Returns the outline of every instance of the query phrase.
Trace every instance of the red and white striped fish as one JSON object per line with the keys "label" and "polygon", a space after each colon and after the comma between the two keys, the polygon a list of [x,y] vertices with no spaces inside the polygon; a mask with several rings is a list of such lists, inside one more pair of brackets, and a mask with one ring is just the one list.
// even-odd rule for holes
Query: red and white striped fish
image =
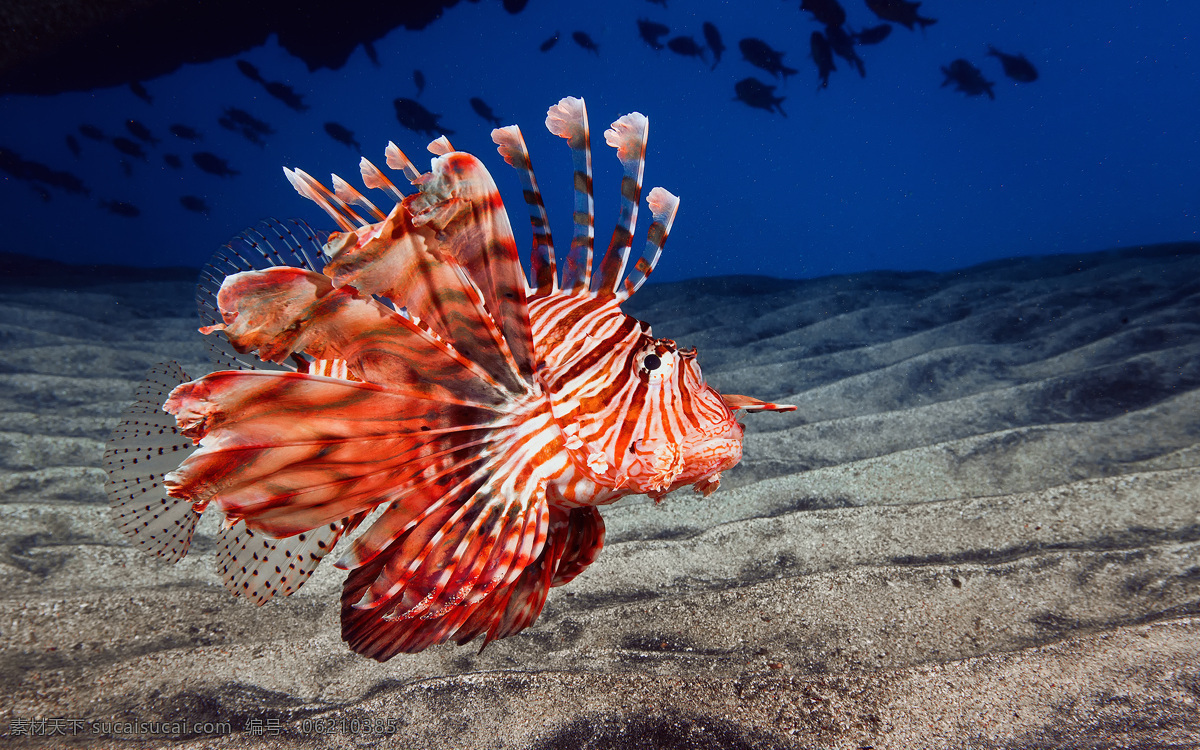
{"label": "red and white striped fish", "polygon": [[549,110],[546,127],[569,142],[575,165],[575,229],[560,281],[548,221],[521,132],[514,125],[492,131],[502,157],[519,173],[533,226],[532,284],[525,278],[507,214],[493,180],[479,160],[438,138],[430,171],[421,174],[394,144],[387,146],[387,165],[403,172],[419,192],[406,196],[366,158],[360,164],[364,183],[396,202],[387,214],[335,175],[331,191],[300,170],[284,170],[297,191],[321,205],[343,229],[323,241],[300,222],[247,232],[218,252],[203,274],[197,298],[219,371],[191,381],[174,362],[155,369],[107,446],[108,489],[119,526],[142,547],[173,562],[184,556],[201,513],[213,506],[225,516],[216,562],[228,589],[259,603],[294,592],[341,537],[371,519],[337,565],[350,571],[342,595],[342,634],[353,650],[381,661],[451,640],[463,644],[483,633],[484,643],[522,631],[539,616],[549,588],[569,582],[593,561],[603,544],[604,526],[596,507],[639,492],[657,499],[688,484],[707,496],[741,456],[743,429],[736,412],[792,409],[743,396],[719,394],[704,383],[694,350],[682,350],[619,309],[655,268],[678,206],[678,198],[659,187],[647,195],[653,218],[644,252],[625,276],[642,188],[647,119],[638,112],[619,118],[604,135],[624,167],[621,214],[609,246],[593,270],[592,179],[588,124],[583,100],[567,97]]}

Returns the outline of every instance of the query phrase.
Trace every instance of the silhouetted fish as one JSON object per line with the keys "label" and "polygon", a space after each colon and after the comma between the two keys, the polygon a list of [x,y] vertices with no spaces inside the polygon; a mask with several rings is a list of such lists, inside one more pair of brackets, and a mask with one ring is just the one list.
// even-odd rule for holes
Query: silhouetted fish
{"label": "silhouetted fish", "polygon": [[181,124],[174,124],[169,127],[170,132],[176,136],[187,140],[194,141],[202,139],[202,135],[197,131],[189,126]]}
{"label": "silhouetted fish", "polygon": [[227,177],[235,176],[241,173],[231,169],[225,160],[209,152],[198,152],[193,154],[192,159],[196,166],[204,172],[218,176]]}
{"label": "silhouetted fish", "polygon": [[143,124],[136,120],[130,119],[125,122],[125,126],[129,132],[143,142],[153,145],[158,143],[160,140],[153,136],[150,130]]}
{"label": "silhouetted fish", "polygon": [[667,8],[667,4],[666,0],[648,0],[649,3],[661,5],[663,8]]}
{"label": "silhouetted fish", "polygon": [[501,121],[499,117],[495,115],[490,106],[479,97],[472,97],[469,102],[474,111],[483,119],[493,124],[494,127],[501,127]]}
{"label": "silhouetted fish", "polygon": [[836,70],[834,63],[831,45],[821,32],[813,31],[810,38],[810,54],[818,69],[818,74],[821,81],[820,88],[827,88],[830,74]]}
{"label": "silhouetted fish", "polygon": [[81,124],[78,128],[79,132],[86,137],[92,140],[100,142],[106,141],[107,138],[100,129],[92,125],[86,124]]}
{"label": "silhouetted fish", "polygon": [[587,51],[594,52],[598,57],[599,51],[597,44],[591,39],[589,35],[582,31],[576,31],[572,33],[572,38],[576,43],[580,47]]}
{"label": "silhouetted fish", "polygon": [[163,156],[163,161],[168,165],[176,169],[181,169],[183,165],[179,156],[172,153],[165,153]]}
{"label": "silhouetted fish", "polygon": [[861,76],[865,78],[865,65],[854,49],[854,42],[850,35],[840,26],[827,26],[825,33],[826,38],[833,53],[849,62],[857,69]]}
{"label": "silhouetted fish", "polygon": [[376,48],[372,42],[368,41],[363,43],[364,51],[374,67],[379,68],[381,65]]}
{"label": "silhouetted fish", "polygon": [[522,11],[526,7],[528,0],[503,0],[502,4],[506,11],[515,15]]}
{"label": "silhouetted fish", "polygon": [[69,149],[77,159],[81,156],[81,147],[76,138],[72,135],[68,134],[64,138]]}
{"label": "silhouetted fish", "polygon": [[846,14],[844,9],[837,0],[802,0],[800,9],[809,11],[820,24],[827,26],[842,26],[846,21]]}
{"label": "silhouetted fish", "polygon": [[752,107],[763,109],[769,112],[777,111],[786,118],[786,114],[782,109],[781,104],[784,98],[774,96],[775,86],[766,84],[753,77],[748,77],[735,84],[735,99],[739,100]]}
{"label": "silhouetted fish", "polygon": [[[788,75],[795,74],[797,70],[786,67],[782,64],[782,58],[785,53],[773,49],[762,40],[755,38],[745,38],[739,41],[739,48],[747,62],[766,71],[777,77],[781,76],[786,79]],[[744,80],[756,80],[752,78]]]}
{"label": "silhouetted fish", "polygon": [[705,50],[703,46],[699,45],[691,36],[677,36],[668,41],[667,46],[671,51],[683,56],[696,57],[703,59]]}
{"label": "silhouetted fish", "polygon": [[725,47],[719,31],[715,25],[709,22],[704,22],[702,26],[703,33],[708,47],[713,51],[714,61],[712,68],[714,71],[719,62]]}
{"label": "silhouetted fish", "polygon": [[422,71],[418,69],[414,69],[412,78],[417,91],[417,96],[422,95],[426,84],[426,80]]}
{"label": "silhouetted fish", "polygon": [[236,64],[240,72],[252,81],[262,84],[265,82],[258,69],[251,63],[245,60],[239,59]]}
{"label": "silhouetted fish", "polygon": [[1009,78],[1019,82],[1033,82],[1039,77],[1036,69],[1024,55],[1013,55],[1004,53],[989,45],[987,54],[998,58],[1001,62],[1005,73]]}
{"label": "silhouetted fish", "polygon": [[133,94],[144,101],[148,104],[153,103],[153,98],[144,87],[141,83],[137,81],[129,82],[129,87]]}
{"label": "silhouetted fish", "polygon": [[111,213],[120,216],[128,218],[134,218],[139,216],[141,212],[135,205],[124,201],[114,200],[101,200],[99,205]]}
{"label": "silhouetted fish", "polygon": [[560,32],[556,31],[552,36],[543,41],[539,47],[541,52],[546,52],[555,46],[559,39]]}
{"label": "silhouetted fish", "polygon": [[656,50],[661,50],[665,47],[661,42],[661,38],[669,33],[669,28],[665,25],[646,19],[638,19],[637,24],[640,37],[650,46]]}
{"label": "silhouetted fish", "polygon": [[355,140],[353,132],[339,123],[333,121],[324,123],[324,128],[327,134],[333,139],[358,151],[361,151],[361,145]]}
{"label": "silhouetted fish", "polygon": [[288,85],[282,82],[276,81],[264,83],[264,87],[268,94],[282,102],[287,106],[297,112],[304,112],[310,108],[304,103],[302,95],[298,93]]}
{"label": "silhouetted fish", "polygon": [[903,25],[910,30],[914,29],[914,24],[918,24],[923,28],[936,23],[936,19],[925,18],[918,15],[918,8],[921,2],[910,2],[906,0],[866,0],[867,6],[882,20],[895,22]]}
{"label": "silhouetted fish", "polygon": [[204,200],[198,196],[188,195],[180,196],[180,204],[187,210],[202,214],[207,216],[210,209]]}
{"label": "silhouetted fish", "polygon": [[238,125],[264,135],[270,135],[275,133],[274,129],[267,123],[254,117],[244,110],[233,107],[227,107],[224,111],[226,115],[230,120]]}
{"label": "silhouetted fish", "polygon": [[951,62],[948,67],[944,66],[940,69],[946,77],[941,86],[944,87],[952,83],[956,84],[955,88],[969,96],[977,96],[986,93],[991,100],[995,98],[992,89],[994,83],[986,80],[979,69],[966,60],[960,58]]}
{"label": "silhouetted fish", "polygon": [[892,26],[886,23],[864,29],[858,32],[853,35],[856,43],[862,45],[872,45],[880,43],[888,37],[892,30]]}
{"label": "silhouetted fish", "polygon": [[112,144],[117,150],[126,155],[146,161],[148,158],[140,145],[126,138],[118,136],[112,139]]}
{"label": "silhouetted fish", "polygon": [[[69,193],[87,195],[89,191],[78,177],[69,172],[55,170],[44,164],[22,158],[16,152],[0,146],[0,170],[15,178],[32,184],[37,183],[61,189]],[[42,194],[48,196],[43,190],[34,186]]]}
{"label": "silhouetted fish", "polygon": [[415,132],[423,133],[432,137],[440,135],[452,135],[455,131],[447,129],[439,122],[440,114],[433,113],[414,100],[402,97],[394,100],[394,106],[397,118],[401,125]]}

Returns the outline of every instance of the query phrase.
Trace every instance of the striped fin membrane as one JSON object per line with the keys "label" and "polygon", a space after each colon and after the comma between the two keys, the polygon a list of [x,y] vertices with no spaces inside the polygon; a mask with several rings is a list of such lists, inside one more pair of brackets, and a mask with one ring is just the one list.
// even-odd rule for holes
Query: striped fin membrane
{"label": "striped fin membrane", "polygon": [[162,410],[162,404],[176,386],[190,379],[177,362],[155,365],[136,392],[135,401],[124,413],[121,421],[108,440],[104,460],[108,478],[105,486],[110,502],[110,509],[118,527],[142,549],[171,563],[177,562],[186,554],[200,516],[189,501],[169,496],[162,479],[195,450],[194,444],[177,429],[175,418]]}

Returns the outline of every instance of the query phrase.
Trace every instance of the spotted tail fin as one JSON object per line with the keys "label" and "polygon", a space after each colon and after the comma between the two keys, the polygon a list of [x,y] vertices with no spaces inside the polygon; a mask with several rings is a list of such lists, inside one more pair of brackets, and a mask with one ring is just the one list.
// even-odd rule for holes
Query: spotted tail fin
{"label": "spotted tail fin", "polygon": [[108,478],[105,487],[113,517],[121,531],[145,551],[173,564],[186,554],[200,516],[189,501],[168,495],[164,477],[195,449],[192,441],[181,433],[174,418],[162,410],[162,403],[174,388],[190,379],[177,362],[156,365],[138,389],[133,404],[125,411],[121,422],[109,437],[104,458]]}
{"label": "spotted tail fin", "polygon": [[594,242],[594,209],[590,141],[586,109],[583,99],[572,97],[566,97],[548,111],[546,125],[550,132],[566,139],[572,151],[574,170],[573,184],[575,189],[574,232],[570,250],[564,264],[561,288],[568,293],[582,293],[590,289]]}

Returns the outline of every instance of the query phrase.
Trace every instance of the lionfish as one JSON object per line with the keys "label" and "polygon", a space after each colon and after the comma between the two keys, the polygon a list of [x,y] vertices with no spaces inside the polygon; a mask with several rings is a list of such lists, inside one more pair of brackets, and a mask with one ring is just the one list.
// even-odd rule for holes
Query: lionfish
{"label": "lionfish", "polygon": [[143,549],[173,563],[184,557],[202,512],[213,506],[225,516],[215,560],[227,589],[258,604],[296,591],[341,538],[364,526],[336,566],[348,570],[341,599],[341,634],[354,651],[381,661],[452,640],[461,645],[483,634],[485,643],[520,632],[538,618],[550,588],[570,582],[595,559],[604,542],[604,523],[596,507],[641,492],[656,500],[688,484],[707,496],[742,455],[741,411],[793,409],[740,395],[722,395],[705,383],[693,349],[681,349],[620,309],[653,272],[677,211],[678,198],[660,187],[647,194],[653,219],[643,253],[626,275],[641,194],[648,121],[640,112],[622,116],[604,134],[623,166],[621,215],[608,247],[595,267],[590,139],[584,101],[568,96],[548,111],[546,126],[569,143],[574,161],[574,235],[559,279],[549,224],[521,131],[514,125],[491,132],[501,155],[519,174],[534,233],[528,281],[498,189],[480,160],[437,138],[429,172],[423,173],[391,142],[386,162],[419,190],[406,196],[376,165],[361,159],[362,181],[396,203],[387,214],[335,174],[332,191],[301,170],[284,170],[293,187],[322,207],[342,229],[325,237],[294,221],[249,230],[219,250],[202,274],[197,297],[207,338],[218,371],[191,381],[176,362],[155,367],[107,444],[107,486],[117,524]]}

